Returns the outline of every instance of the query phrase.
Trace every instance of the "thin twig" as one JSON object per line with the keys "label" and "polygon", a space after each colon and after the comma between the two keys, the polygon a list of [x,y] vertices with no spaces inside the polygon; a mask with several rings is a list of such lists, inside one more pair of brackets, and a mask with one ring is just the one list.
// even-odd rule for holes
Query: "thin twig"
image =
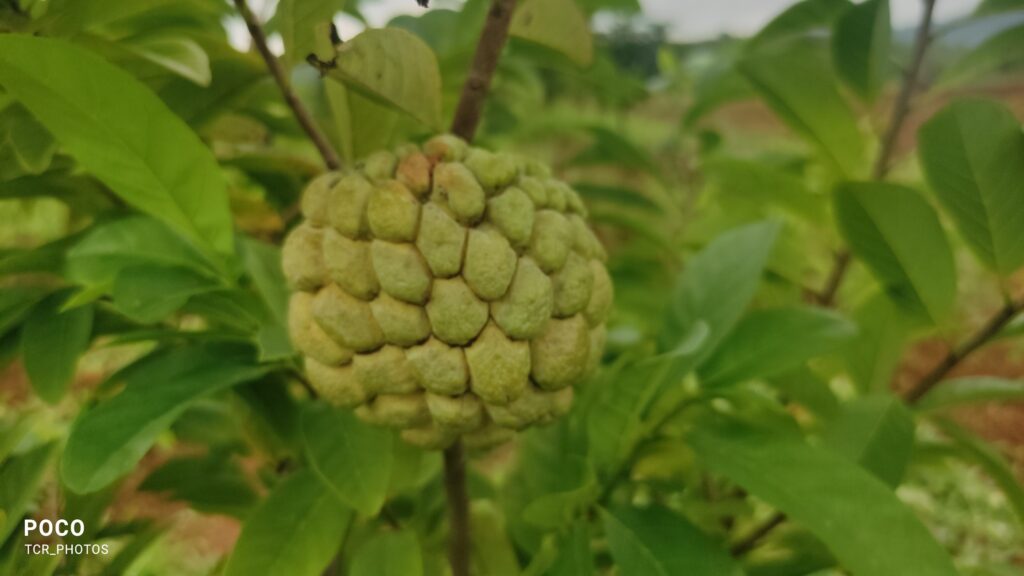
{"label": "thin twig", "polygon": [[466,483],[465,465],[462,444],[458,442],[444,452],[445,485],[449,509],[450,528],[449,545],[449,560],[453,576],[470,576],[470,546],[469,501]]}
{"label": "thin twig", "polygon": [[477,46],[473,62],[462,91],[451,129],[452,133],[468,141],[473,139],[481,118],[485,101],[492,79],[508,37],[512,17],[516,4],[516,0],[493,0]]}
{"label": "thin twig", "polygon": [[233,0],[248,29],[254,44],[278,86],[287,104],[291,109],[297,121],[316,147],[328,169],[337,171],[342,165],[339,157],[326,137],[317,126],[311,115],[292,88],[287,75],[280,63],[270,50],[267,41],[266,36],[258,20],[249,7],[246,0]]}
{"label": "thin twig", "polygon": [[974,334],[959,346],[950,351],[935,368],[928,373],[909,390],[904,395],[906,402],[913,404],[920,400],[923,396],[940,382],[956,367],[966,358],[989,342],[999,334],[1005,326],[1024,310],[1024,299],[1017,302],[1008,302],[984,325]]}
{"label": "thin twig", "polygon": [[752,550],[768,535],[787,520],[787,516],[781,512],[775,514],[762,524],[756,527],[749,533],[730,547],[730,552],[732,556],[737,557],[744,555]]}
{"label": "thin twig", "polygon": [[[876,181],[884,181],[890,172],[896,147],[910,111],[911,102],[919,84],[920,77],[928,47],[931,43],[933,18],[936,0],[924,0],[924,12],[916,36],[911,62],[905,73],[901,87],[894,104],[886,131],[881,138],[879,151],[872,173],[872,179]],[[817,299],[822,306],[829,307],[833,305],[838,292],[852,259],[851,254],[845,249],[836,254],[832,270],[824,288]]]}

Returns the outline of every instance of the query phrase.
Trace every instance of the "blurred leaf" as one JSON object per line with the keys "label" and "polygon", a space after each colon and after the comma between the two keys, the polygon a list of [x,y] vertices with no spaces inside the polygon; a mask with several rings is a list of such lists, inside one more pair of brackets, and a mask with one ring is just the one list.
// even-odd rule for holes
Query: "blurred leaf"
{"label": "blurred leaf", "polygon": [[10,457],[0,465],[0,543],[5,542],[19,524],[30,506],[59,447],[58,443],[54,442],[33,448],[27,452]]}
{"label": "blurred leaf", "polygon": [[222,286],[207,277],[186,268],[141,265],[125,268],[117,274],[111,291],[114,304],[117,310],[133,320],[146,324],[158,321],[181,308],[193,296],[215,290]]}
{"label": "blurred leaf", "polygon": [[639,12],[642,10],[639,0],[577,0],[582,7],[589,13],[592,13],[603,10],[629,14]]}
{"label": "blurred leaf", "polygon": [[424,572],[420,547],[415,533],[408,530],[379,534],[358,549],[353,558],[350,572],[351,576],[422,576]]}
{"label": "blurred leaf", "polygon": [[52,296],[35,307],[26,322],[22,335],[22,352],[24,367],[34,390],[38,396],[48,403],[55,404],[62,399],[74,379],[79,358],[88,348],[92,333],[93,311],[92,306],[83,306],[62,312],[61,307],[68,295],[64,292]]}
{"label": "blurred leaf", "polygon": [[157,525],[149,526],[135,534],[131,535],[131,537],[104,568],[99,576],[123,576],[139,558],[143,556],[167,531],[166,527]]}
{"label": "blurred leaf", "polygon": [[592,137],[591,146],[573,157],[569,164],[573,166],[610,165],[632,168],[658,176],[659,170],[654,160],[649,153],[621,133],[601,126],[587,126],[586,130]]}
{"label": "blurred leaf", "polygon": [[28,315],[37,302],[46,297],[45,291],[28,287],[0,287],[0,335],[4,335],[19,325]]}
{"label": "blurred leaf", "polygon": [[558,546],[557,554],[551,567],[545,574],[549,576],[593,576],[595,560],[591,548],[590,527],[584,520],[577,520],[572,526]]}
{"label": "blurred leaf", "polygon": [[862,3],[853,5],[842,14],[836,23],[832,41],[832,48],[834,63],[837,73],[850,89],[866,102],[874,102],[884,85],[890,69],[892,38],[889,0],[868,0]]}
{"label": "blurred leaf", "polygon": [[276,486],[266,500],[249,515],[224,572],[225,576],[319,576],[330,563],[352,519],[352,513],[340,503],[329,489],[308,470],[293,473],[287,480]]}
{"label": "blurred leaf", "polygon": [[756,206],[775,205],[791,215],[810,223],[821,224],[827,217],[827,196],[812,193],[802,178],[794,174],[766,163],[727,157],[713,157],[704,164],[704,171],[709,179],[723,197],[739,199]]}
{"label": "blurred leaf", "polygon": [[522,511],[523,519],[534,526],[547,530],[557,530],[569,524],[589,507],[600,494],[594,471],[588,460],[570,454],[563,461],[561,472],[564,477],[558,489],[540,496],[528,504]]}
{"label": "blurred leaf", "polygon": [[367,30],[341,46],[337,52],[336,67],[330,69],[329,76],[373,99],[405,112],[434,130],[441,127],[441,78],[436,57],[430,47],[412,33],[398,29],[382,29],[378,30]]}
{"label": "blurred leaf", "polygon": [[638,209],[648,213],[647,217],[656,216],[661,209],[659,205],[637,190],[623,186],[608,185],[588,182],[576,182],[571,185],[581,196],[588,205],[603,203],[607,203],[619,208]]}
{"label": "blurred leaf", "polygon": [[1024,10],[1024,0],[983,0],[975,11],[975,15],[986,15],[1015,10]]}
{"label": "blurred leaf", "polygon": [[699,371],[702,381],[706,386],[713,387],[737,383],[748,379],[771,377],[800,366],[810,359],[835,352],[856,335],[856,327],[844,318],[833,312],[808,307],[756,310],[738,322],[734,330],[719,344],[715,351],[702,365]]}
{"label": "blurred leaf", "polygon": [[1024,264],[1024,170],[1024,135],[1020,122],[1009,109],[999,103],[982,101],[962,101],[951,104],[926,124],[919,133],[921,164],[931,188],[957,225],[965,240],[984,263],[1005,277]]}
{"label": "blurred leaf", "polygon": [[0,110],[0,150],[6,145],[13,151],[15,158],[26,173],[31,174],[41,174],[49,167],[57,148],[57,144],[52,135],[21,105],[12,105]]}
{"label": "blurred leaf", "polygon": [[0,81],[62,144],[80,163],[131,205],[164,221],[209,252],[216,263],[233,252],[233,234],[224,181],[213,156],[197,136],[152,93],[135,79],[89,52],[55,39],[15,35],[0,36]]}
{"label": "blurred leaf", "polygon": [[777,223],[767,221],[748,225],[728,231],[717,238],[690,259],[678,280],[665,317],[665,322],[660,340],[664,349],[672,349],[699,323],[703,322],[710,331],[702,349],[703,357],[710,355],[730,332],[745,312],[759,285],[780,228]]}
{"label": "blurred leaf", "polygon": [[286,328],[289,293],[281,265],[280,249],[276,247],[248,237],[243,237],[241,254],[244,266],[256,289],[265,303],[270,313],[265,321],[261,325],[257,340],[260,345],[261,361],[265,361],[289,357],[294,354]]}
{"label": "blurred leaf", "polygon": [[836,189],[836,215],[840,230],[856,256],[863,260],[890,298],[907,310],[937,324],[948,317],[953,308],[956,294],[956,275],[952,252],[935,211],[916,191],[902,186],[882,183],[844,183]]}
{"label": "blurred leaf", "polygon": [[962,56],[945,69],[940,78],[939,83],[946,86],[978,81],[999,74],[1004,74],[1012,70],[1024,67],[1024,25],[1010,28],[992,36]]}
{"label": "blurred leaf", "polygon": [[205,513],[230,515],[242,519],[257,501],[256,494],[237,462],[224,453],[212,452],[208,455],[199,457],[180,457],[169,460],[146,477],[138,488],[143,491],[168,493],[172,499],[185,501],[195,510]]}
{"label": "blurred leaf", "polygon": [[782,393],[787,402],[794,402],[802,405],[817,415],[819,419],[826,421],[834,417],[839,409],[839,401],[826,380],[805,366],[803,366],[768,379],[771,385]]}
{"label": "blurred leaf", "polygon": [[317,40],[315,36],[318,30],[318,25],[331,22],[334,16],[343,10],[349,2],[345,0],[281,0],[278,5],[275,20],[285,46],[285,58],[288,64],[292,65],[304,61],[305,57],[314,52]]}
{"label": "blurred leaf", "polygon": [[739,68],[760,96],[790,128],[803,137],[819,151],[827,162],[842,176],[853,178],[863,173],[865,166],[865,142],[856,116],[840,93],[832,70],[817,43],[808,41],[787,43],[749,53],[739,64]]}
{"label": "blurred leaf", "polygon": [[[711,70],[698,77],[695,83],[695,89],[694,102],[684,117],[683,122],[684,127],[692,128],[701,119],[715,110],[728,103],[752,98],[754,94],[752,87],[745,77],[737,70],[734,62],[728,62],[727,65],[717,65]],[[722,55],[718,58],[733,58],[730,56]]]}
{"label": "blurred leaf", "polygon": [[623,507],[610,511],[602,509],[601,514],[612,555],[624,576],[672,576],[685,574],[689,576],[741,576],[743,572],[720,543],[714,540],[681,516],[664,508],[656,507],[641,509]]}
{"label": "blurred leaf", "polygon": [[399,120],[399,115],[397,111],[365,96],[339,82],[327,81],[324,86],[337,131],[342,155],[346,161],[352,162],[365,157],[374,151],[386,148],[390,142]]}
{"label": "blurred leaf", "polygon": [[713,472],[727,477],[809,529],[829,546],[842,566],[857,576],[955,576],[957,572],[947,554],[912,512],[877,478],[839,455],[808,445],[801,437],[710,414],[690,429],[688,439],[705,465]]}
{"label": "blurred leaf", "polygon": [[64,483],[74,492],[83,493],[96,491],[132,469],[155,441],[188,406],[192,401],[240,383],[258,378],[267,369],[253,364],[250,349],[225,345],[209,345],[189,348],[162,350],[145,357],[120,373],[116,380],[125,386],[119,394],[81,413],[72,427],[62,459],[61,474]]}
{"label": "blurred leaf", "polygon": [[1019,524],[1024,526],[1024,489],[1009,462],[993,447],[953,422],[947,419],[938,419],[936,422],[940,428],[963,452],[967,456],[981,467],[999,487],[1004,493],[1017,518]]}
{"label": "blurred leaf", "polygon": [[509,34],[551,48],[565,55],[580,66],[588,66],[593,60],[593,41],[587,16],[581,9],[576,0],[525,0],[516,7]]}
{"label": "blurred leaf", "polygon": [[847,345],[845,353],[846,367],[852,379],[861,391],[869,393],[887,390],[891,383],[893,372],[899,363],[912,332],[917,323],[910,318],[888,298],[884,294],[876,293],[859,305],[853,312],[853,319],[857,326],[857,336]]}
{"label": "blurred leaf", "polygon": [[185,37],[170,37],[148,36],[121,43],[120,44],[138,56],[188,80],[200,86],[208,87],[212,79],[209,57],[201,46],[193,40]]}
{"label": "blurred leaf", "polygon": [[849,0],[803,0],[792,5],[776,17],[752,38],[747,43],[747,50],[752,51],[776,42],[792,39],[799,36],[806,35],[815,30],[828,30],[836,19],[853,5]]}
{"label": "blurred leaf", "polygon": [[984,376],[976,376],[952,379],[941,382],[930,390],[913,405],[917,411],[929,412],[952,409],[976,404],[1024,401],[1024,381]]}
{"label": "blurred leaf", "polygon": [[859,398],[844,404],[838,415],[828,422],[823,432],[824,445],[853,462],[862,466],[894,489],[902,482],[914,446],[915,426],[912,415],[901,400],[887,394]]}
{"label": "blurred leaf", "polygon": [[507,524],[501,512],[491,501],[481,500],[472,503],[470,523],[473,534],[471,543],[473,548],[473,562],[476,567],[476,573],[491,576],[519,576],[520,571],[514,548],[506,530]]}
{"label": "blurred leaf", "polygon": [[310,408],[303,414],[302,423],[303,443],[306,455],[314,471],[343,503],[366,516],[375,516],[380,510],[385,500],[393,462],[393,434],[386,429],[372,426],[357,419],[350,410],[332,408],[321,403]]}

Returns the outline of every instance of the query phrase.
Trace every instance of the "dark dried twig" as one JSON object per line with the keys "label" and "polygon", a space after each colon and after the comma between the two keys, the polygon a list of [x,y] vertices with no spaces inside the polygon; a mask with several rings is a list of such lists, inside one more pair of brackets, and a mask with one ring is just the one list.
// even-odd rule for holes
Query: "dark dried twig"
{"label": "dark dried twig", "polygon": [[296,119],[318,150],[327,168],[331,170],[338,170],[341,166],[341,160],[326,137],[317,126],[311,115],[292,88],[286,72],[268,47],[266,36],[259,22],[247,4],[246,0],[233,0],[248,29],[253,42],[278,86],[285,101],[292,111]]}

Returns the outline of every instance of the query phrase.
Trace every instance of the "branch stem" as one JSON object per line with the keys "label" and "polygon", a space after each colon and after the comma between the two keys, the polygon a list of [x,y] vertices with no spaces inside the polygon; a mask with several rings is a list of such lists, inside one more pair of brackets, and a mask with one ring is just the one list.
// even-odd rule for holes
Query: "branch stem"
{"label": "branch stem", "polygon": [[256,16],[251,10],[245,0],[234,0],[237,10],[245,22],[254,44],[267,66],[286,102],[301,127],[306,133],[317,149],[323,159],[325,166],[330,170],[338,170],[342,165],[339,157],[326,137],[317,126],[311,115],[292,88],[286,72],[278,60],[270,50],[267,41],[266,35]]}
{"label": "branch stem", "polygon": [[493,76],[508,38],[511,21],[517,0],[493,0],[478,43],[473,62],[463,88],[453,122],[451,132],[467,141],[472,141],[481,119],[484,106]]}
{"label": "branch stem", "polygon": [[730,547],[730,552],[732,556],[737,557],[743,556],[755,548],[759,542],[774,530],[780,526],[787,520],[787,516],[783,513],[777,512],[762,524],[756,527],[749,533]]}
{"label": "branch stem", "polygon": [[466,483],[465,464],[463,450],[461,443],[457,442],[444,452],[445,487],[448,501],[450,526],[449,545],[449,560],[453,576],[470,576],[470,546],[469,501]]}
{"label": "branch stem", "polygon": [[[924,0],[924,11],[916,35],[911,62],[905,73],[899,92],[894,103],[886,130],[880,141],[880,150],[872,171],[872,180],[877,181],[884,181],[890,172],[897,144],[909,114],[911,103],[919,85],[925,57],[932,40],[932,30],[936,0]],[[830,307],[834,304],[836,296],[852,260],[849,250],[843,250],[836,254],[832,270],[824,288],[817,299],[822,306]]]}

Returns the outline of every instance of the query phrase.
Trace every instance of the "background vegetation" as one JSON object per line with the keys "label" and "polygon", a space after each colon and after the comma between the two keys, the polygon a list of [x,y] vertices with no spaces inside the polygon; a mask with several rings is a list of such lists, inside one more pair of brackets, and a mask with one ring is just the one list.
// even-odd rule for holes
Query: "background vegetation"
{"label": "background vegetation", "polygon": [[[963,21],[939,26],[927,14],[915,30],[892,30],[888,1],[807,0],[797,2],[753,37],[678,46],[642,17],[636,0],[520,0],[476,143],[543,160],[582,194],[607,248],[618,294],[602,371],[580,391],[571,416],[470,461],[473,572],[486,576],[615,574],[939,576],[1020,574],[1024,560],[1024,425],[1021,347],[1024,245],[1024,2],[988,0]],[[419,452],[310,397],[283,326],[286,295],[277,246],[298,215],[298,193],[329,162],[350,165],[374,150],[428,137],[449,125],[490,4],[484,0],[403,17],[334,45],[328,21],[341,10],[356,16],[374,0],[281,0],[273,13],[253,16],[283,46],[282,77],[326,137],[317,150],[256,51],[231,46],[224,23],[240,23],[235,6],[214,0],[0,0],[0,397],[0,574],[446,574],[449,526],[439,454]],[[111,544],[109,556],[27,556],[20,526],[23,518],[83,518],[89,530],[79,542]],[[615,26],[595,36],[587,25],[598,11]]]}

